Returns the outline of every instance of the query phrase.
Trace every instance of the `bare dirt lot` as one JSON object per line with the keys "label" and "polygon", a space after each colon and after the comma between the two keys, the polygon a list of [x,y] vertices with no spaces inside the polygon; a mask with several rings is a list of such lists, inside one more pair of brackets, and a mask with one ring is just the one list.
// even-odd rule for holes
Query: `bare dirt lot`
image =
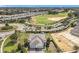
{"label": "bare dirt lot", "polygon": [[53,38],[53,39],[55,42],[63,52],[74,51],[74,46],[78,44],[79,46],[79,38],[77,36],[75,40],[74,38],[76,37],[70,34],[70,32],[71,28],[67,30],[62,32],[56,33],[51,34],[51,35]]}
{"label": "bare dirt lot", "polygon": [[52,18],[48,18],[48,20],[57,21],[58,21],[67,17],[50,17]]}

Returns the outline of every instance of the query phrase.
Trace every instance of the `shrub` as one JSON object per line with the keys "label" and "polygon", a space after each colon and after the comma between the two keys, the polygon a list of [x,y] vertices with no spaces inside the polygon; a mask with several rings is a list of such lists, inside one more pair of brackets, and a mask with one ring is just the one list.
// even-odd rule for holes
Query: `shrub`
{"label": "shrub", "polygon": [[19,23],[25,23],[25,20],[19,20]]}
{"label": "shrub", "polygon": [[24,47],[28,47],[29,46],[29,42],[25,42],[24,45]]}
{"label": "shrub", "polygon": [[19,42],[17,47],[19,51],[20,50],[22,49],[22,46]]}
{"label": "shrub", "polygon": [[12,29],[14,27],[10,26],[5,26],[1,28],[1,30],[5,30]]}
{"label": "shrub", "polygon": [[48,14],[58,14],[58,12],[54,11],[48,11]]}
{"label": "shrub", "polygon": [[47,38],[46,47],[48,49],[50,42],[50,38]]}
{"label": "shrub", "polygon": [[75,27],[76,26],[76,22],[72,23],[71,22],[71,27]]}
{"label": "shrub", "polygon": [[10,38],[13,39],[17,39],[17,34],[15,33],[11,35]]}
{"label": "shrub", "polygon": [[7,23],[5,23],[5,26],[9,26],[9,24]]}

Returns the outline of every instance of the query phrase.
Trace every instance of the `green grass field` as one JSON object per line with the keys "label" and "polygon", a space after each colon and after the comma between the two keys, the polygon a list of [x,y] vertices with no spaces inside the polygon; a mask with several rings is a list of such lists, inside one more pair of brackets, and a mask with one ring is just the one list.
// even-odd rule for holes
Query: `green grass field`
{"label": "green grass field", "polygon": [[45,16],[39,15],[41,16],[36,16],[36,23],[39,24],[49,24],[53,22],[51,20],[50,22],[46,16]]}
{"label": "green grass field", "polygon": [[17,46],[15,44],[11,43],[11,41],[10,37],[8,37],[5,42],[4,45],[3,51],[5,52],[9,52],[7,53],[14,51],[12,50],[16,50]]}
{"label": "green grass field", "polygon": [[36,22],[36,24],[50,24],[56,21],[48,20],[48,18],[57,17],[67,17],[67,13],[65,11],[64,13],[60,13],[52,15],[53,14],[43,15],[35,16]]}

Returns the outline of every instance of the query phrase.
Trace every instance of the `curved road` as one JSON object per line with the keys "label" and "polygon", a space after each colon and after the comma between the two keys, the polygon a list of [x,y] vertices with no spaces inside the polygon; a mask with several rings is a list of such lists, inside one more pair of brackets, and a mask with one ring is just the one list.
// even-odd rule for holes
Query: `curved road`
{"label": "curved road", "polygon": [[[66,20],[58,22],[52,25],[33,25],[29,23],[26,23],[26,27],[24,28],[26,32],[43,32],[47,33],[52,32],[57,32],[65,29],[69,27],[71,24],[72,23],[77,20],[79,19],[71,18],[67,18]],[[39,29],[37,29],[38,27]],[[39,27],[40,27],[41,28],[39,28]],[[49,28],[50,27],[52,28]]]}
{"label": "curved road", "polygon": [[[0,49],[1,51],[0,51],[1,53],[3,52],[3,45],[4,45],[4,43],[8,37],[15,32],[15,30],[12,31],[9,31],[9,32],[0,32],[0,37],[2,37],[2,39],[0,39],[0,40],[3,40],[2,44]],[[15,24],[15,23],[9,25],[14,25],[17,26],[16,30],[23,30],[24,27],[26,26],[24,24]],[[0,24],[0,27],[4,26],[5,24]],[[7,36],[7,37],[6,37]],[[4,40],[3,39],[4,39]]]}

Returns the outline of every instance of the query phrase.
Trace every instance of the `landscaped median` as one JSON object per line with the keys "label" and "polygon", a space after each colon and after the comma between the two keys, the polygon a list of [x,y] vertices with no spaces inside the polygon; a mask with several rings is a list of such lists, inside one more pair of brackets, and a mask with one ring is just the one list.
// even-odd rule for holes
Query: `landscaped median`
{"label": "landscaped median", "polygon": [[7,38],[4,43],[3,48],[3,52],[6,53],[16,53],[23,52],[27,52],[27,46],[25,47],[26,42],[27,43],[28,34],[23,32],[18,32],[20,31],[16,32]]}
{"label": "landscaped median", "polygon": [[14,30],[18,27],[16,26],[2,26],[4,27],[0,27],[0,32],[6,32]]}

